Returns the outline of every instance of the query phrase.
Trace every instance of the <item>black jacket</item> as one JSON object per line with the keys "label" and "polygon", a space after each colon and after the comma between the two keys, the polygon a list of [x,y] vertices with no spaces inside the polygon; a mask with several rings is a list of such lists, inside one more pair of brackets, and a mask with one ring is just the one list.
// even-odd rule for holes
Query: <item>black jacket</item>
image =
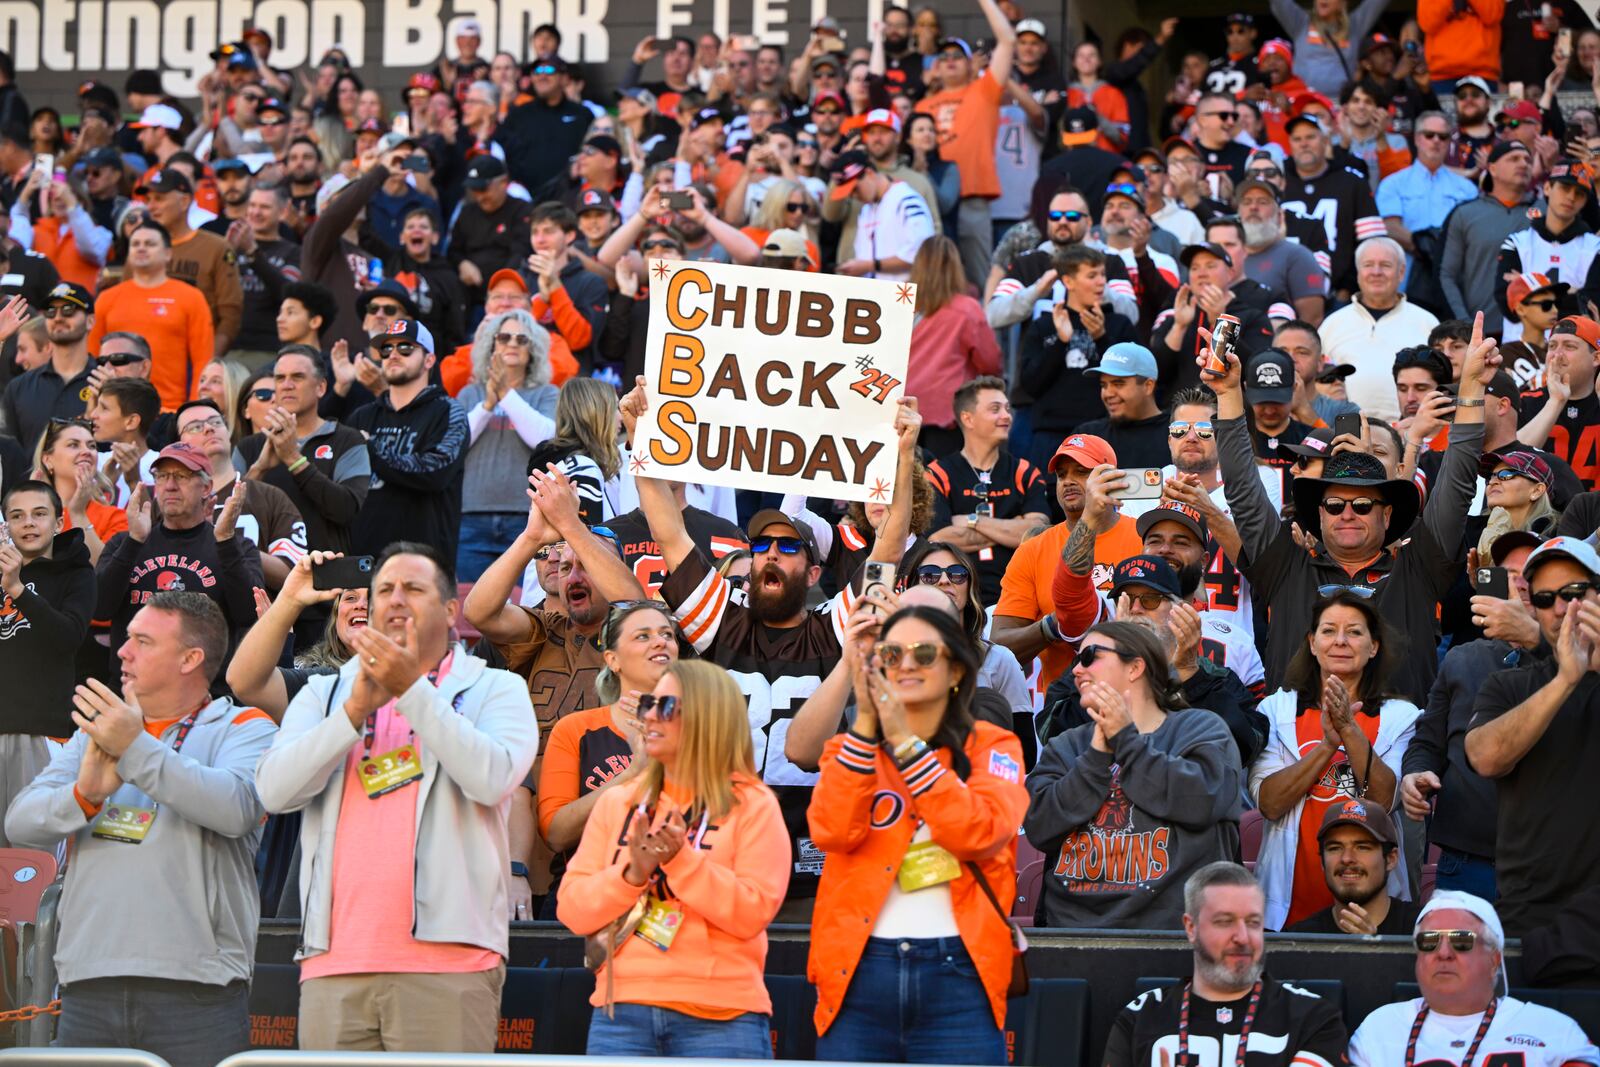
{"label": "black jacket", "polygon": [[95,572],[80,530],[74,529],[55,535],[51,558],[41,558],[24,565],[19,575],[25,591],[16,599],[6,596],[0,606],[0,675],[10,680],[0,733],[66,738],[76,729],[71,717],[76,654],[88,631],[96,600]]}
{"label": "black jacket", "polygon": [[[1187,706],[1212,711],[1226,724],[1242,757],[1242,768],[1248,768],[1264,746],[1270,727],[1266,717],[1257,710],[1257,701],[1233,671],[1213,663],[1202,656],[1198,661],[1199,670],[1181,686]],[[1041,748],[1052,738],[1069,729],[1092,721],[1083,709],[1075,681],[1069,670],[1050,685],[1044,698],[1044,708],[1037,720]]]}
{"label": "black jacket", "polygon": [[1105,322],[1104,334],[1097,340],[1091,338],[1076,311],[1070,312],[1074,331],[1070,343],[1062,344],[1051,315],[1042,315],[1029,326],[1024,336],[1021,363],[1021,383],[1033,398],[1034,431],[1070,433],[1082,423],[1102,416],[1106,413],[1099,399],[1098,382],[1084,371],[1098,366],[1103,355],[1115,343],[1137,340],[1133,324],[1106,303],[1102,305]]}
{"label": "black jacket", "polygon": [[567,167],[569,160],[579,151],[592,119],[591,113],[583,105],[567,100],[552,108],[538,99],[511,109],[493,137],[505,149],[505,156],[512,178],[530,190],[538,189]]}
{"label": "black jacket", "polygon": [[503,268],[518,269],[524,265],[530,252],[529,217],[534,206],[528,201],[508,196],[504,203],[491,215],[486,214],[473,202],[463,202],[450,235],[449,262],[456,267],[464,260],[472,261],[481,273],[485,288],[494,273]]}
{"label": "black jacket", "polygon": [[428,327],[434,338],[436,353],[448,353],[470,339],[465,330],[466,297],[456,266],[445,256],[433,255],[425,262],[419,262],[403,249],[385,258],[384,267],[385,277],[396,281],[404,287],[417,304],[419,320]]}
{"label": "black jacket", "polygon": [[[1214,329],[1214,322],[1204,311],[1197,308],[1195,317],[1176,349],[1168,347],[1165,337],[1171,325],[1170,312],[1158,316],[1151,333],[1150,347],[1157,360],[1162,388],[1159,399],[1163,401],[1179,390],[1202,384],[1195,358],[1200,350],[1199,328]],[[1269,312],[1275,297],[1269,288],[1248,278],[1241,278],[1231,287],[1234,295],[1225,313],[1240,320],[1238,348],[1243,362],[1272,346],[1273,328]]]}
{"label": "black jacket", "polygon": [[470,434],[466,412],[439,387],[429,385],[404,409],[393,409],[390,391],[352,414],[347,425],[366,434],[372,472],[370,491],[355,521],[352,538],[356,553],[378,555],[391,541],[419,541],[433,546],[448,560],[454,561],[460,534],[463,476]]}
{"label": "black jacket", "polygon": [[1170,418],[1163,410],[1145,419],[1118,422],[1107,417],[1084,423],[1077,428],[1078,432],[1099,436],[1112,446],[1117,458],[1117,465],[1123,469],[1139,467],[1165,467],[1171,460],[1168,433]]}

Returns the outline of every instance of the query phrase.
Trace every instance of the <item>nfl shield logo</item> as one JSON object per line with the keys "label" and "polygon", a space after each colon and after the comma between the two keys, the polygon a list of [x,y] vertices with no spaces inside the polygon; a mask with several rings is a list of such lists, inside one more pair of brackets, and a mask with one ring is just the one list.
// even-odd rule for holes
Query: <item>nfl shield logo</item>
{"label": "nfl shield logo", "polygon": [[1222,1007],[1217,1009],[1216,1013],[1217,1023],[1225,1025],[1230,1023],[1233,1017],[1233,1013],[1231,1007]]}

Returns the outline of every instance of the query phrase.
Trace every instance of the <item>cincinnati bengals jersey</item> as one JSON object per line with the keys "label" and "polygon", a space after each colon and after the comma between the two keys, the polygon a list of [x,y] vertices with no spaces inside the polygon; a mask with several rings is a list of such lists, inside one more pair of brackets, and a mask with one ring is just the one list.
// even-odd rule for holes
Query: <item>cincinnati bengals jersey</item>
{"label": "cincinnati bengals jersey", "polygon": [[[1472,1061],[1474,1067],[1560,1067],[1564,1064],[1600,1064],[1600,1053],[1574,1020],[1556,1010],[1508,997],[1499,998],[1493,1017]],[[1426,1002],[1420,997],[1403,1002],[1386,1005],[1373,1011],[1358,1028],[1348,1049],[1352,1067],[1404,1067],[1415,1018]],[[1476,1038],[1484,1013],[1455,1017],[1430,1011],[1422,1023],[1411,1062],[1417,1067],[1458,1067]]]}

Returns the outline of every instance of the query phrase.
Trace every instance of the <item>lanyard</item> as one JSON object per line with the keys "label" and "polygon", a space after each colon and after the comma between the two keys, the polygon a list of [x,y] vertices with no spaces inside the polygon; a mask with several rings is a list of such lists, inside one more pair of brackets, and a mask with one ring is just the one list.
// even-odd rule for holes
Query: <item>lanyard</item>
{"label": "lanyard", "polygon": [[[366,716],[363,732],[363,758],[370,758],[376,734],[376,721],[378,709],[375,709]],[[460,707],[465,695],[464,689],[453,700],[451,709],[459,713]],[[427,678],[430,685],[437,687],[439,673],[437,669],[428,673]],[[414,743],[415,734],[414,729],[408,726],[408,744]]]}
{"label": "lanyard", "polygon": [[[1235,1058],[1235,1067],[1244,1067],[1248,1039],[1260,1001],[1263,987],[1259,979],[1251,989],[1248,1005],[1242,1023]],[[1188,1037],[1191,984],[1186,984],[1181,1003],[1178,1038],[1179,1044],[1177,1067],[1190,1067],[1188,1051]]]}
{"label": "lanyard", "polygon": [[172,747],[173,752],[179,752],[196,723],[199,715],[209,703],[191,713],[178,723],[177,730]]}
{"label": "lanyard", "polygon": [[[1496,1014],[1498,998],[1494,998],[1485,1011],[1472,1043],[1463,1062],[1461,1067],[1470,1067],[1474,1060]],[[1429,1009],[1425,1003],[1419,1010],[1412,1026],[1406,1048],[1405,1067],[1413,1067],[1416,1049],[1422,1027],[1429,1013]]]}

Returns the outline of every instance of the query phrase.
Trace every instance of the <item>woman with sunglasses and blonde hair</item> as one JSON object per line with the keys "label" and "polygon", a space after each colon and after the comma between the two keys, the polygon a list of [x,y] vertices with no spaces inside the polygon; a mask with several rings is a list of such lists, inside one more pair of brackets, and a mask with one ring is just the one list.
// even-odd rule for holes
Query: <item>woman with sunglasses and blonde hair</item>
{"label": "woman with sunglasses and blonde hair", "polygon": [[769,1021],[772,1006],[763,981],[768,927],[783,900],[790,874],[789,842],[776,797],[757,777],[745,701],[731,675],[719,667],[696,660],[672,663],[651,691],[637,701],[645,762],[632,786],[607,790],[594,805],[558,892],[557,916],[579,935],[595,935],[598,970],[587,1049],[591,1055],[770,1059],[772,1055]]}
{"label": "woman with sunglasses and blonde hair", "polygon": [[125,510],[108,503],[113,487],[98,471],[98,453],[90,425],[85,419],[50,419],[33,456],[34,477],[51,484],[63,502],[64,521],[63,530],[80,528],[92,562],[97,564],[106,543],[116,534],[128,529]]}
{"label": "woman with sunglasses and blonde hair", "polygon": [[[1071,671],[1089,721],[1052,738],[1027,780],[1030,804],[1023,826],[1030,841],[1050,858],[1035,926],[1182,929],[1185,881],[1208,863],[1237,858],[1242,787],[1241,762],[1227,724],[1210,710],[1188,708],[1154,620],[1104,622],[1090,628],[1081,643]],[[1130,839],[1134,848],[1121,858],[1117,851]]]}
{"label": "woman with sunglasses and blonde hair", "polygon": [[1027,806],[1020,741],[1009,730],[973,718],[972,706],[979,664],[976,648],[952,613],[917,605],[897,611],[884,622],[879,643],[867,658],[847,643],[858,707],[851,729],[828,742],[807,816],[814,843],[827,853],[813,917],[808,976],[817,988],[817,1059],[891,1062],[1006,1063],[1003,1027],[1014,958],[1013,932],[1006,918],[1015,892],[1015,836]]}
{"label": "woman with sunglasses and blonde hair", "polygon": [[[1318,835],[1325,813],[1333,806],[1355,798],[1389,811],[1397,805],[1397,783],[1407,748],[1415,732],[1420,709],[1409,701],[1389,696],[1389,683],[1400,660],[1400,640],[1382,618],[1369,587],[1323,586],[1312,614],[1308,634],[1284,674],[1284,687],[1263,700],[1259,709],[1269,722],[1270,738],[1250,769],[1249,790],[1266,821],[1255,871],[1266,897],[1266,928],[1279,931],[1333,906],[1334,899],[1324,877]],[[1391,899],[1410,899],[1403,850],[1387,882]]]}

